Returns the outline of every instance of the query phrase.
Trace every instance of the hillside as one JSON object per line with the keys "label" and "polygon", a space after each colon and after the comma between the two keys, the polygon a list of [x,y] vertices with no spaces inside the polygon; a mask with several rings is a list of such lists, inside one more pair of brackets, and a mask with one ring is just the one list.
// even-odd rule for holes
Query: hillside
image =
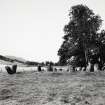
{"label": "hillside", "polygon": [[13,56],[6,56],[0,55],[0,64],[4,65],[8,65],[15,64],[23,66],[35,66],[39,64],[39,62],[32,61],[28,61],[22,58]]}
{"label": "hillside", "polygon": [[11,56],[7,55],[8,56],[4,56],[7,58],[18,61],[22,62],[26,62],[26,60],[20,57]]}
{"label": "hillside", "polygon": [[17,57],[12,57],[0,55],[0,64],[7,65],[15,64],[20,65],[21,63],[21,65],[25,63],[26,62],[20,59],[15,58]]}

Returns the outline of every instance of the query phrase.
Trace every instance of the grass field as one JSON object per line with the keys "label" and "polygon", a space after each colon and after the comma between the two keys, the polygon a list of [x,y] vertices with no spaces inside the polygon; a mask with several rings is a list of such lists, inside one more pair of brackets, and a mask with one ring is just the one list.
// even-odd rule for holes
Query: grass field
{"label": "grass field", "polygon": [[53,73],[43,72],[39,73],[34,71],[26,71],[24,72],[19,72],[17,73],[18,74],[10,75],[5,72],[1,72],[0,75],[0,105],[105,105],[105,72],[97,72],[93,73],[83,72],[78,72],[74,73],[66,72]]}

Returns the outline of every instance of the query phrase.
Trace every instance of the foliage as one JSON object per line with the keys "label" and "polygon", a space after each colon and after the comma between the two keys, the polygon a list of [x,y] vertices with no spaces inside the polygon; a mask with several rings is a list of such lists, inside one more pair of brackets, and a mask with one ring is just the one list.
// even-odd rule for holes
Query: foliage
{"label": "foliage", "polygon": [[102,37],[104,37],[104,35],[105,31],[102,31],[101,34],[99,33],[98,32],[102,23],[102,21],[100,17],[100,16],[94,14],[93,11],[86,6],[84,5],[75,5],[77,6],[72,6],[70,11],[69,12],[69,18],[70,20],[68,24],[64,26],[64,34],[65,34],[63,38],[64,40],[64,41],[59,50],[58,49],[58,54],[60,57],[60,62],[62,62],[66,63],[67,59],[68,59],[73,56],[77,56],[78,58],[82,58],[83,60],[85,59],[86,64],[87,62],[88,56],[87,52],[88,54],[88,49],[90,48],[92,44],[96,46],[99,46],[99,42],[100,44],[105,43],[104,41],[105,41]]}

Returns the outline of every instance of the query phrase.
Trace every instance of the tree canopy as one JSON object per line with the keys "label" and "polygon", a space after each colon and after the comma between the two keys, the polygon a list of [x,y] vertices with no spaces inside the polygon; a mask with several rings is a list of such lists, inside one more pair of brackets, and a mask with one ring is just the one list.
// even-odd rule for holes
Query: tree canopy
{"label": "tree canopy", "polygon": [[[58,54],[60,57],[59,62],[62,64],[66,64],[67,59],[68,59],[73,56],[77,56],[77,58],[82,58],[83,61],[87,62],[88,56],[87,52],[91,49],[92,45],[94,47],[100,48],[101,49],[105,47],[105,32],[103,29],[99,34],[98,30],[99,31],[102,24],[102,20],[100,16],[95,14],[94,12],[85,5],[81,5],[83,4],[80,5],[72,6],[69,12],[69,20],[70,20],[67,25],[64,26],[64,36],[63,38],[64,40],[59,50],[58,49]],[[105,52],[100,50],[101,56]],[[91,53],[91,50],[90,51]]]}

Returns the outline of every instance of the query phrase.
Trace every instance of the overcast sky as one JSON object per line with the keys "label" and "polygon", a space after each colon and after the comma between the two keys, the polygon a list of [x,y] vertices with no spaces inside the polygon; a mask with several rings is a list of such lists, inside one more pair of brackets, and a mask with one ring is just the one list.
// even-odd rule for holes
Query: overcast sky
{"label": "overcast sky", "polygon": [[105,0],[0,0],[0,55],[8,55],[20,57],[27,59],[25,60],[44,61],[48,60],[51,61],[58,61],[58,59],[57,52],[62,43],[62,38],[64,35],[63,29],[64,25],[68,23],[68,14],[71,6],[79,4],[85,4],[97,14],[99,14],[104,21],[103,22],[103,27],[105,30],[105,24],[104,26],[105,20]]}

